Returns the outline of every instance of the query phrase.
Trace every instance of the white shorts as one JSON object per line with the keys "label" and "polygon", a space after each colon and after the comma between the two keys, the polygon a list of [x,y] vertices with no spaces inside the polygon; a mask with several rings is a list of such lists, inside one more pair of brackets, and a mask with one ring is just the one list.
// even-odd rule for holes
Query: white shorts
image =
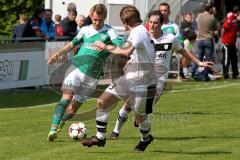
{"label": "white shorts", "polygon": [[[97,84],[98,80],[96,79],[94,79],[81,72],[78,68],[73,68],[69,69],[67,73],[63,82],[62,89],[63,92],[68,92],[69,90],[71,91],[73,95],[73,99],[78,101],[82,103],[95,91]],[[72,71],[69,72],[69,70],[70,70]]]}
{"label": "white shorts", "polygon": [[133,86],[132,83],[131,83],[123,77],[120,77],[112,83],[105,91],[119,98],[120,99],[125,100],[129,97],[130,97],[132,105],[134,106],[134,109],[138,114],[143,115],[152,113],[152,107],[154,99],[156,92],[156,85],[139,85]]}
{"label": "white shorts", "polygon": [[168,75],[166,74],[158,74],[156,71],[157,82],[156,93],[156,97],[161,96],[163,94],[164,88],[168,78]]}

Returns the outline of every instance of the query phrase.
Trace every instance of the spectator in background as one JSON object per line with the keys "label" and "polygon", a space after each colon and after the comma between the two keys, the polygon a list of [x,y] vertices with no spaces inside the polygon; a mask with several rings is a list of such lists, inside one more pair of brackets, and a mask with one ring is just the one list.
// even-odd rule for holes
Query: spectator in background
{"label": "spectator in background", "polygon": [[52,19],[52,15],[53,13],[51,9],[45,9],[45,13],[43,19],[43,21],[41,27],[43,33],[49,37],[49,39],[54,39],[56,34],[55,33],[54,21]]}
{"label": "spectator in background", "polygon": [[[186,33],[185,37],[186,35],[186,39],[184,41],[184,48],[187,52],[195,57],[195,55],[192,50],[193,50],[193,47],[196,40],[197,36],[194,30],[190,30]],[[182,65],[183,69],[184,78],[188,79],[190,78],[189,73],[189,69],[191,62],[189,59],[183,56],[181,60]]]}
{"label": "spectator in background", "polygon": [[[198,31],[197,39],[196,43],[196,47],[195,52],[200,60],[203,61],[203,60],[208,61],[213,61],[214,45],[214,36],[218,34],[216,21],[215,20],[214,16],[215,8],[213,4],[206,3],[204,7],[205,11],[201,13],[199,13],[197,17]],[[210,80],[208,74],[211,74],[212,71],[209,68],[205,68],[203,74],[204,72],[204,76],[203,80],[207,81]],[[195,63],[193,66],[192,73],[194,79],[198,79],[198,77],[195,77],[195,73],[198,67]]]}
{"label": "spectator in background", "polygon": [[196,33],[197,31],[198,33],[198,27],[197,23],[196,16],[193,12],[192,14],[192,21],[193,27]]}
{"label": "spectator in background", "polygon": [[[195,32],[194,29],[192,21],[192,13],[191,12],[183,14],[183,21],[181,23],[181,28],[182,38],[185,44],[185,39],[186,40],[188,40],[189,35],[187,34],[190,34],[190,37],[193,36],[193,32]],[[180,76],[184,79],[188,79],[190,78],[189,74],[188,69],[189,68],[191,63],[190,62],[188,59],[182,56],[181,57],[180,62],[181,60],[180,72]],[[192,48],[192,45],[190,41],[191,46]],[[189,41],[186,41],[187,42],[189,43]],[[195,38],[196,40],[196,37]]]}
{"label": "spectator in background", "polygon": [[77,10],[76,5],[76,4],[72,2],[68,4],[67,11],[69,12],[71,10]]}
{"label": "spectator in background", "polygon": [[229,71],[229,66],[231,62],[232,70],[232,79],[237,79],[238,75],[239,75],[238,68],[238,59],[236,47],[237,34],[238,30],[238,21],[240,20],[240,16],[238,13],[237,7],[235,11],[234,9],[233,12],[229,12],[227,15],[227,19],[225,20],[223,25],[222,28],[222,39],[223,49],[222,47],[223,58],[222,62],[223,68],[223,73],[224,79],[230,78],[228,73]]}
{"label": "spectator in background", "polygon": [[[44,40],[48,40],[49,38],[48,36],[43,33],[41,29],[42,19],[43,14],[44,10],[42,8],[38,7],[36,8],[35,8],[33,16],[28,20],[24,28],[23,32],[22,37],[40,37]],[[33,41],[35,40],[31,40],[29,41]]]}
{"label": "spectator in background", "polygon": [[187,38],[189,31],[194,31],[194,27],[192,21],[192,15],[190,12],[183,15],[183,20],[181,24],[181,32],[183,36],[184,41],[186,38],[187,40]]}
{"label": "spectator in background", "polygon": [[69,9],[71,10],[68,10],[68,16],[63,19],[60,24],[62,28],[63,34],[63,36],[67,36],[72,39],[72,38],[76,36],[77,32],[77,24],[75,20],[77,15],[77,11],[73,9]]}
{"label": "spectator in background", "polygon": [[61,28],[60,24],[61,20],[61,15],[55,15],[55,32],[56,36],[63,36],[62,26]]}
{"label": "spectator in background", "polygon": [[13,32],[13,37],[15,41],[15,42],[19,42],[19,41],[15,39],[20,38],[21,38],[23,33],[24,28],[27,21],[27,16],[24,14],[20,14],[19,17],[19,25],[16,26]]}
{"label": "spectator in background", "polygon": [[[81,27],[85,26],[84,25],[85,19],[86,19],[84,15],[79,15],[78,17],[77,15],[75,22],[76,20],[77,26],[77,33],[80,31]],[[80,44],[74,48],[73,53],[75,56],[77,54],[80,48],[80,45],[82,44]]]}
{"label": "spectator in background", "polygon": [[92,20],[90,15],[88,15],[85,19],[83,26],[86,26],[92,24]]}
{"label": "spectator in background", "polygon": [[83,27],[85,20],[86,19],[84,15],[80,15],[76,17],[77,28],[77,32],[79,32],[80,28]]}

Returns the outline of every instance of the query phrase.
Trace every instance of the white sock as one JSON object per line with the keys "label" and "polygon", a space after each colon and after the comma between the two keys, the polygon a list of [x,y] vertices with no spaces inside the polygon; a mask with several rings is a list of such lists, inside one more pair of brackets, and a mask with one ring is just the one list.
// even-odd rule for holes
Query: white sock
{"label": "white sock", "polygon": [[125,108],[125,104],[119,111],[117,120],[115,126],[114,130],[113,131],[113,132],[118,133],[120,133],[121,129],[123,125],[127,119],[128,117],[128,113]]}
{"label": "white sock", "polygon": [[183,72],[184,76],[189,76],[189,72],[188,68],[183,68]]}
{"label": "white sock", "polygon": [[101,109],[97,109],[96,114],[96,122],[97,132],[96,137],[99,139],[103,139],[101,140],[105,139],[107,130],[107,124],[109,117],[109,112],[106,110]]}

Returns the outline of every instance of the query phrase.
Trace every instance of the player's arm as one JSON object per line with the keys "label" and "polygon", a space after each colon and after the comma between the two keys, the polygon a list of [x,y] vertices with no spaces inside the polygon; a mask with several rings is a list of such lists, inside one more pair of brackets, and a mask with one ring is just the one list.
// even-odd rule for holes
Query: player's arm
{"label": "player's arm", "polygon": [[185,57],[187,58],[198,65],[198,66],[203,67],[212,68],[213,67],[213,63],[211,62],[205,61],[207,62],[202,62],[192,54],[188,52],[184,49],[183,48],[177,51],[177,52],[181,54]]}
{"label": "player's arm", "polygon": [[95,46],[97,43],[97,47],[105,50],[110,52],[114,54],[121,54],[127,56],[131,54],[132,53],[131,50],[134,50],[130,44],[131,43],[126,43],[126,40],[122,37],[121,37],[112,29],[111,28],[108,32],[108,33],[110,37],[110,39],[112,43],[111,45],[106,44],[105,46],[103,43],[99,42],[94,43]]}
{"label": "player's arm", "polygon": [[69,52],[70,50],[71,52],[71,50],[74,46],[73,42],[71,42],[67,44],[57,52],[52,55],[49,59],[48,62],[48,64],[52,64],[56,62],[58,58],[59,57]]}
{"label": "player's arm", "polygon": [[83,41],[83,32],[85,31],[81,31],[84,29],[80,29],[80,30],[76,37],[74,38],[73,39],[70,43],[67,44],[61,49],[56,53],[51,56],[48,61],[48,64],[52,64],[56,62],[58,58],[59,57],[67,53],[72,50],[72,49]]}
{"label": "player's arm", "polygon": [[114,54],[121,54],[126,56],[130,56],[133,52],[135,49],[135,48],[131,43],[127,42],[126,42],[124,47],[118,47],[111,45],[107,45],[100,41],[95,41],[93,45],[98,47],[101,50],[105,50],[110,52]]}

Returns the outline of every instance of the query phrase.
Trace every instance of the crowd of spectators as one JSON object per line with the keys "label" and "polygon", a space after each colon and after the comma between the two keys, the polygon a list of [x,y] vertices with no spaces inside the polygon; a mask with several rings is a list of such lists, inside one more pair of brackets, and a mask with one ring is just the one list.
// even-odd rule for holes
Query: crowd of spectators
{"label": "crowd of spectators", "polygon": [[[192,52],[196,56],[202,61],[214,61],[214,51],[215,43],[218,43],[218,40],[221,39],[222,49],[222,62],[223,78],[226,79],[230,78],[229,73],[230,64],[232,68],[232,79],[237,79],[239,74],[238,69],[238,59],[236,45],[237,37],[239,30],[240,12],[238,7],[234,7],[230,12],[226,14],[226,18],[220,24],[220,20],[216,18],[216,9],[213,3],[207,3],[203,6],[204,10],[196,15],[196,19],[194,14],[189,12],[182,14],[181,23],[181,31],[183,38],[185,47],[187,47],[186,44],[192,36],[194,31],[197,35],[195,43],[191,43],[190,47]],[[215,80],[220,78],[216,70],[205,68],[200,68],[195,64],[190,65],[188,61],[185,58],[181,59],[182,74],[181,75],[183,79],[189,79],[191,75],[196,80],[204,81]],[[191,74],[188,73],[191,71]]]}
{"label": "crowd of spectators", "polygon": [[[19,43],[17,42],[37,41],[46,40],[50,41],[54,39],[59,36],[64,37],[66,37],[63,39],[71,39],[76,36],[76,35],[81,27],[87,24],[89,24],[89,19],[86,19],[84,15],[77,15],[77,9],[75,3],[69,3],[68,8],[67,6],[68,15],[62,19],[61,15],[56,14],[53,21],[53,13],[52,9],[45,9],[38,7],[34,9],[32,16],[28,19],[26,15],[24,14],[20,14],[19,17],[19,25],[16,26],[13,32],[13,34],[14,42]],[[87,20],[87,22],[84,21]]]}
{"label": "crowd of spectators", "polygon": [[[232,78],[236,80],[239,74],[238,69],[238,61],[236,45],[237,36],[239,29],[240,15],[239,9],[235,7],[231,12],[227,13],[226,19],[222,21],[222,25],[218,25],[216,22],[216,10],[214,4],[210,3],[204,4],[204,11],[196,15],[190,12],[182,14],[182,21],[179,28],[182,39],[182,44],[197,57],[202,61],[213,61],[214,59],[213,55],[214,51],[214,44],[220,37],[222,40],[222,55],[223,75],[225,79],[229,78],[229,66],[232,65]],[[52,40],[59,36],[64,36],[70,39],[76,36],[81,27],[92,23],[90,16],[78,15],[75,3],[70,3],[67,8],[68,14],[63,20],[61,16],[56,14],[53,22],[52,18],[53,12],[51,9],[44,9],[37,7],[34,11],[32,16],[28,19],[26,15],[22,14],[19,15],[19,25],[14,29],[13,34],[14,41],[17,43],[22,41],[35,41],[33,39],[23,39],[27,37],[37,37],[36,41],[43,40]],[[185,59],[181,59],[181,75],[183,79],[189,79],[191,75],[196,80],[205,80],[205,81],[218,79],[214,75],[215,71],[205,68],[201,69],[196,65],[192,65]]]}

